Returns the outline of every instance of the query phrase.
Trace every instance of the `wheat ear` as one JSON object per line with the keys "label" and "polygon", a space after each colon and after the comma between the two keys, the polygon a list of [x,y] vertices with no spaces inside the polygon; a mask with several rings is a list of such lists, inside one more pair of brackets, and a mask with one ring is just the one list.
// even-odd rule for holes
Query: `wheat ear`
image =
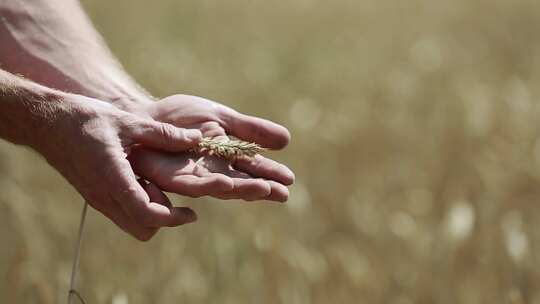
{"label": "wheat ear", "polygon": [[211,138],[207,137],[203,138],[199,144],[195,152],[203,153],[207,153],[211,155],[216,155],[225,158],[229,159],[233,159],[241,157],[252,157],[266,150],[266,149],[255,143],[246,142],[233,137],[223,136]]}

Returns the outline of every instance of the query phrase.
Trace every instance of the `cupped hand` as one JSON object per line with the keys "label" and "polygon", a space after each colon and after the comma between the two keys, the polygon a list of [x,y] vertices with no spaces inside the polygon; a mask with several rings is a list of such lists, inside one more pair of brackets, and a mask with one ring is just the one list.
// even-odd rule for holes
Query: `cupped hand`
{"label": "cupped hand", "polygon": [[132,151],[129,157],[135,171],[144,178],[154,183],[164,190],[192,197],[198,197],[207,195],[222,199],[242,199],[247,201],[262,200],[285,202],[288,198],[289,192],[286,186],[292,184],[294,177],[293,173],[285,166],[262,156],[258,155],[251,159],[245,158],[239,158],[232,161],[213,155],[203,155],[192,152],[170,153],[139,147]]}
{"label": "cupped hand", "polygon": [[[294,182],[294,173],[284,165],[259,155],[253,158],[241,158],[232,162],[213,156],[201,156],[193,153],[173,154],[147,149],[136,149],[130,157],[131,163],[137,173],[166,191],[194,197],[209,195],[217,198],[228,199],[287,201],[289,193],[286,186]],[[173,95],[151,105],[147,111],[153,119],[184,128],[196,128],[202,131],[203,136],[210,137],[225,135],[233,135],[244,140],[254,142],[271,149],[280,149],[286,146],[291,138],[287,128],[267,120],[242,114],[221,104],[199,97],[184,95]]]}
{"label": "cupped hand", "polygon": [[66,94],[57,107],[51,107],[52,119],[43,125],[48,138],[37,138],[35,147],[82,195],[89,204],[109,218],[118,226],[140,240],[149,240],[160,227],[181,225],[196,220],[196,215],[190,208],[173,207],[161,191],[154,185],[137,181],[136,176],[126,157],[130,150],[138,144],[166,151],[177,152],[185,151],[197,145],[202,136],[200,130],[186,130],[164,123],[130,114],[98,100],[76,95]]}

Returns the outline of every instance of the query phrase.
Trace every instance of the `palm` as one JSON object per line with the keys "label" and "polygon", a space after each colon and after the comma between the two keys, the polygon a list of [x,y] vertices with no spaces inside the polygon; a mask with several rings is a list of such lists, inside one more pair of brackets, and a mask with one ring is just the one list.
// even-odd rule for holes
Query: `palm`
{"label": "palm", "polygon": [[[239,159],[231,163],[227,160],[218,157],[187,152],[174,154],[143,148],[137,148],[130,154],[130,159],[135,171],[141,176],[154,183],[164,190],[194,197],[209,195],[223,199],[232,199],[237,198],[247,200],[264,199],[278,201],[285,201],[288,196],[288,189],[284,186],[293,183],[294,176],[288,168],[281,164],[261,156],[257,156],[252,159]],[[269,121],[240,114],[220,104],[205,99],[189,96],[179,95],[167,98],[155,104],[149,112],[157,120],[170,123],[179,127],[200,129],[204,136],[213,137],[229,133],[244,139],[257,142],[264,146],[271,148],[282,148],[288,141],[289,135],[286,129]]]}

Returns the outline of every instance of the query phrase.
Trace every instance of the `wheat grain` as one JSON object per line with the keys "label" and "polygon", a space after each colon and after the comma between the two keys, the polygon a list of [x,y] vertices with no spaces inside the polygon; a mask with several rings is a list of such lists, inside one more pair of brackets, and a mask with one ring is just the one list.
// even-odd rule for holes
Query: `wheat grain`
{"label": "wheat grain", "polygon": [[216,155],[225,158],[229,159],[233,159],[241,157],[252,157],[266,150],[266,149],[255,143],[246,142],[239,139],[232,137],[222,136],[212,138],[206,137],[202,139],[196,151],[196,152],[201,153],[207,153],[211,155]]}

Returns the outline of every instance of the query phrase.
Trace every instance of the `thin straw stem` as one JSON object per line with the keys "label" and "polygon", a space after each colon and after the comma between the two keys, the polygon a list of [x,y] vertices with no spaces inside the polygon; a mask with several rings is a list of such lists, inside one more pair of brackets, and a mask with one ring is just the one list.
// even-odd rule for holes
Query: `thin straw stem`
{"label": "thin straw stem", "polygon": [[74,261],[72,267],[70,283],[69,291],[68,296],[68,304],[73,304],[74,296],[76,296],[80,301],[84,303],[83,299],[80,296],[76,289],[79,265],[81,248],[82,246],[82,240],[84,229],[87,211],[88,204],[89,203],[85,202],[82,212],[79,228],[78,235],[78,240],[75,249],[75,256]]}

